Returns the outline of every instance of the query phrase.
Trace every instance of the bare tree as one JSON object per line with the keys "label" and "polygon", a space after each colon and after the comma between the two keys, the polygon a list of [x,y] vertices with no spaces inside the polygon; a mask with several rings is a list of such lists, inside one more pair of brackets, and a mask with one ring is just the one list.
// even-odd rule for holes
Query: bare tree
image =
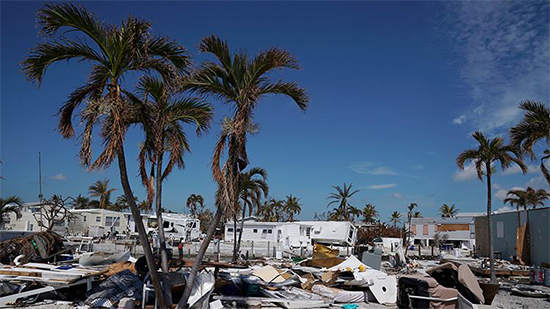
{"label": "bare tree", "polygon": [[70,207],[72,198],[70,197],[63,199],[61,195],[54,195],[49,199],[42,199],[40,205],[40,211],[33,214],[34,217],[40,227],[44,227],[48,231],[52,231],[54,227],[57,223],[62,223],[66,219],[70,219],[74,217],[70,212],[68,205]]}

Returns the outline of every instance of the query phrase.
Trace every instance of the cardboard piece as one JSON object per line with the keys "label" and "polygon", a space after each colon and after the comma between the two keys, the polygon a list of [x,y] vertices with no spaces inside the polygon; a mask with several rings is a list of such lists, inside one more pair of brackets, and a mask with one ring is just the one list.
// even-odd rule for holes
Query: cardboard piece
{"label": "cardboard piece", "polygon": [[337,271],[328,271],[322,274],[324,275],[321,276],[321,280],[325,285],[329,286],[333,285],[338,278],[339,272]]}
{"label": "cardboard piece", "polygon": [[279,271],[272,266],[268,265],[261,268],[257,269],[252,272],[252,276],[253,275],[257,277],[268,283],[281,283],[285,281],[285,280],[281,275]]}

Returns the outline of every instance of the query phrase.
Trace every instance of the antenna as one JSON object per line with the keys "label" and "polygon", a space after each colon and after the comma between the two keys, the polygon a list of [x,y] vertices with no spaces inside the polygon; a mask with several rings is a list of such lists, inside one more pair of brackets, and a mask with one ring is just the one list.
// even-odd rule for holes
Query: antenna
{"label": "antenna", "polygon": [[39,151],[38,155],[39,171],[39,193],[38,198],[41,200],[43,197],[42,191],[41,174],[41,154]]}

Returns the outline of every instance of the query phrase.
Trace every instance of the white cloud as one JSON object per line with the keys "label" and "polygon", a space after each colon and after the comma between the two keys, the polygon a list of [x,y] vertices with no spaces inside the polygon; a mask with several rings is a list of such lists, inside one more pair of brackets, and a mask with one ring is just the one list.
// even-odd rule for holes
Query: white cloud
{"label": "white cloud", "polygon": [[48,178],[52,180],[62,181],[67,179],[67,177],[61,173],[58,173],[60,174],[49,176]]}
{"label": "white cloud", "polygon": [[398,173],[387,167],[383,166],[378,166],[373,162],[369,161],[365,161],[365,162],[356,163],[351,165],[350,169],[357,173],[361,174],[380,175],[397,175]]}
{"label": "white cloud", "polygon": [[[517,164],[513,164],[511,167],[501,173],[504,175],[509,175],[522,173],[521,169]],[[540,171],[540,167],[537,165],[533,165],[535,164],[531,165],[528,165],[528,172],[526,173],[534,173]]]}
{"label": "white cloud", "polygon": [[397,184],[393,183],[389,183],[391,184],[386,184],[372,185],[365,188],[369,189],[374,190],[379,190],[383,189],[392,188],[397,186]]}
{"label": "white cloud", "polygon": [[526,99],[541,101],[547,101],[550,94],[548,83],[550,78],[549,33],[548,29],[550,6],[547,1],[446,1],[448,16],[441,21],[445,24],[439,27],[446,38],[450,38],[450,43],[456,50],[461,71],[461,76],[472,104],[469,111],[462,112],[452,123],[460,124],[467,120],[473,128],[485,131],[495,131],[516,122],[520,115],[519,102]]}
{"label": "white cloud", "polygon": [[393,192],[390,196],[393,198],[399,199],[403,199],[405,197],[400,193],[395,192],[394,194]]}
{"label": "white cloud", "polygon": [[509,190],[503,188],[499,189],[498,190],[495,194],[494,192],[494,197],[498,199],[503,200],[507,197],[508,192],[511,190],[524,190],[524,188],[520,187],[513,187]]}
{"label": "white cloud", "polygon": [[465,165],[463,170],[456,170],[453,176],[454,180],[459,182],[474,179],[478,178],[477,177],[477,171],[474,163],[472,162],[471,162],[466,165]]}
{"label": "white cloud", "polygon": [[502,207],[501,207],[493,212],[496,213],[500,213],[507,212],[516,211],[516,209],[511,207],[507,205],[506,205]]}
{"label": "white cloud", "polygon": [[527,187],[531,187],[535,189],[541,189],[541,188],[546,190],[550,189],[548,185],[548,184],[543,176],[538,176],[530,179],[525,185]]}
{"label": "white cloud", "polygon": [[458,125],[463,124],[463,123],[466,119],[466,115],[463,114],[458,117],[454,119],[453,119],[452,123],[456,125]]}
{"label": "white cloud", "polygon": [[497,198],[501,200],[505,199],[507,194],[507,190],[501,189],[499,190],[493,195]]}

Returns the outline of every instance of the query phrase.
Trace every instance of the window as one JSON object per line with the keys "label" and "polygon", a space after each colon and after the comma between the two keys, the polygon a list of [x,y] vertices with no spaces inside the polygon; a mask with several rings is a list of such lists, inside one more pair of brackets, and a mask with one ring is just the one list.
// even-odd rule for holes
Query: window
{"label": "window", "polygon": [[228,228],[227,231],[229,233],[233,232],[233,228]]}
{"label": "window", "polygon": [[263,229],[262,232],[263,234],[267,234],[267,230],[265,229]]}
{"label": "window", "polygon": [[500,221],[498,222],[497,223],[497,238],[504,238],[504,222]]}
{"label": "window", "polygon": [[105,226],[109,226],[107,227],[114,226],[120,226],[120,222],[119,217],[113,217],[107,216],[105,222]]}
{"label": "window", "polygon": [[96,216],[96,222],[101,222],[101,217],[100,216]]}
{"label": "window", "polygon": [[237,228],[237,233],[240,233],[241,231],[241,229],[239,228]]}
{"label": "window", "polygon": [[311,229],[312,228],[308,227],[305,232],[307,237],[310,237],[311,233]]}
{"label": "window", "polygon": [[253,233],[257,233],[258,231],[258,229],[253,229]]}
{"label": "window", "polygon": [[170,228],[170,222],[164,221],[163,224],[163,226],[165,229]]}
{"label": "window", "polygon": [[86,222],[86,216],[83,216],[83,222]]}
{"label": "window", "polygon": [[3,218],[3,223],[6,224],[10,224],[11,222],[11,216],[7,215],[4,215]]}
{"label": "window", "polygon": [[268,234],[272,234],[272,230],[270,229],[268,230],[267,231]]}
{"label": "window", "polygon": [[33,224],[30,224],[29,227],[29,231],[33,231]]}

